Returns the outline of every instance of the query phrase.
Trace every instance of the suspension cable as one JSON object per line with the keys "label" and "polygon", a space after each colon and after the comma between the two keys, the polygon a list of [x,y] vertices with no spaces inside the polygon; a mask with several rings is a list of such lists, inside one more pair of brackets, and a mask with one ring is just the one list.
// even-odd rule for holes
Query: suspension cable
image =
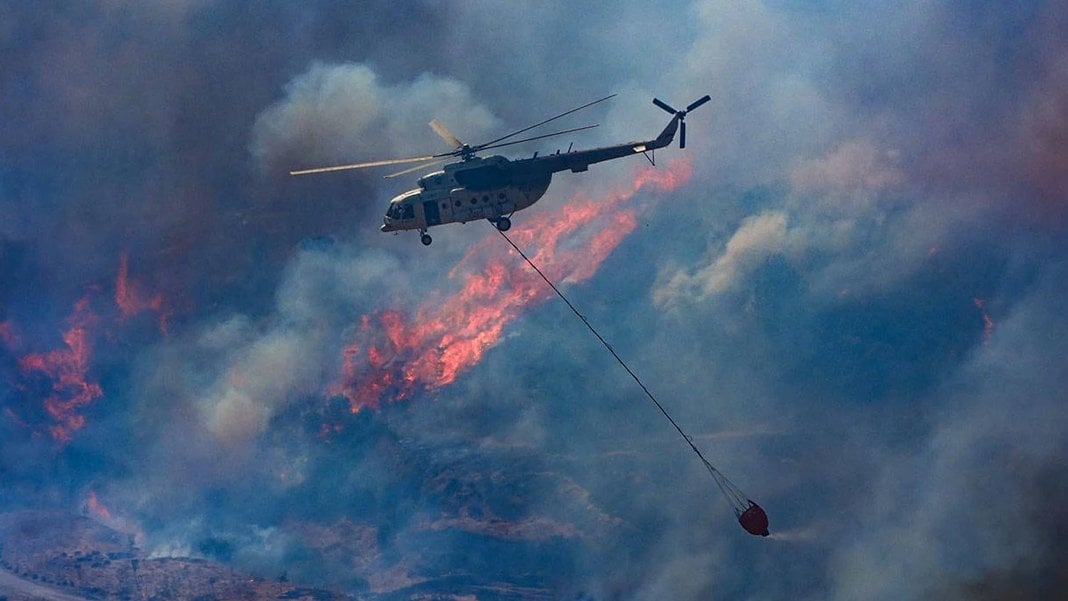
{"label": "suspension cable", "polygon": [[744,510],[748,501],[744,493],[709,462],[694,443],[692,437],[686,434],[683,430],[624,360],[593,326],[585,316],[580,313],[577,309],[561,291],[504,231],[496,228],[498,232],[509,244],[545,282],[579,319],[625,370],[670,423],[700,459],[710,473],[723,494],[731,503],[736,513]]}

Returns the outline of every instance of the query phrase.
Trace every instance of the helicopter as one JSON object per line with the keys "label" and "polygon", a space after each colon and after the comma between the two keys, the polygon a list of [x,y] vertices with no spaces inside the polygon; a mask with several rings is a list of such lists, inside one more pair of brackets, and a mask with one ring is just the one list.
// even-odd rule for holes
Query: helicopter
{"label": "helicopter", "polygon": [[[442,224],[486,219],[503,232],[509,230],[513,213],[531,206],[546,193],[554,173],[563,171],[586,172],[591,164],[642,153],[652,163],[651,152],[672,144],[676,131],[679,135],[679,148],[685,148],[686,139],[685,118],[687,114],[712,99],[708,94],[679,110],[654,97],[653,104],[672,115],[671,120],[655,139],[591,149],[552,154],[512,160],[499,155],[479,157],[477,152],[589,129],[597,125],[588,125],[507,142],[510,138],[614,97],[612,94],[493,140],[472,146],[462,142],[437,120],[429,122],[431,128],[452,147],[450,151],[431,155],[374,161],[352,164],[294,170],[289,173],[295,176],[412,163],[420,163],[384,177],[392,178],[443,163],[443,168],[420,177],[417,188],[398,195],[391,200],[380,229],[383,233],[418,229],[422,245],[429,246],[433,241],[427,229]],[[453,156],[461,160],[446,163]]]}

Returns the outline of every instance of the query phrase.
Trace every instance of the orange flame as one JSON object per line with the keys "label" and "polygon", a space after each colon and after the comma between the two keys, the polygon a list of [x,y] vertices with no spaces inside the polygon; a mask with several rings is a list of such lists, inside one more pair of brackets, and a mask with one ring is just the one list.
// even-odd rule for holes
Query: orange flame
{"label": "orange flame", "polygon": [[62,337],[67,348],[54,350],[47,353],[36,353],[27,355],[18,360],[18,364],[23,373],[40,372],[52,380],[52,394],[44,400],[44,408],[57,423],[49,429],[53,438],[62,443],[70,442],[73,432],[84,426],[85,418],[76,411],[103,395],[99,385],[86,379],[91,351],[88,329],[97,319],[88,306],[90,297],[86,296],[77,302],[72,313],[67,319],[69,328]]}
{"label": "orange flame", "polygon": [[90,490],[86,496],[86,502],[84,506],[84,511],[95,519],[104,523],[110,528],[132,536],[135,545],[143,544],[145,533],[138,522],[121,514],[121,508],[118,514],[112,511],[99,500],[94,490]]}
{"label": "orange flame", "polygon": [[109,509],[98,500],[96,493],[92,490],[90,490],[87,496],[87,502],[86,507],[90,515],[101,520],[112,520],[112,514]]}
{"label": "orange flame", "polygon": [[[342,378],[328,389],[328,393],[347,397],[352,412],[380,406],[380,402],[405,400],[420,390],[433,390],[453,382],[462,372],[478,363],[486,350],[498,342],[506,325],[525,309],[546,301],[553,295],[536,274],[515,262],[515,256],[503,257],[498,253],[503,243],[492,233],[476,244],[450,272],[448,278],[462,282],[459,291],[444,298],[432,298],[416,309],[414,319],[397,310],[385,310],[373,316],[362,315],[354,342],[343,350]],[[556,212],[536,214],[509,234],[518,245],[532,249],[530,257],[553,281],[575,283],[591,278],[611,252],[637,227],[637,208],[623,204],[645,187],[667,191],[682,185],[692,174],[691,164],[684,160],[670,163],[667,168],[638,170],[629,186],[594,198],[578,194]]]}
{"label": "orange flame", "polygon": [[[42,374],[51,381],[51,393],[42,403],[45,410],[55,423],[48,429],[53,439],[61,443],[70,442],[73,433],[84,427],[85,417],[78,411],[103,394],[100,386],[87,378],[92,347],[88,330],[98,323],[98,316],[89,308],[91,292],[78,301],[66,320],[68,327],[62,337],[66,346],[46,353],[30,353],[18,359],[18,366],[24,377],[37,373]],[[120,321],[145,311],[158,313],[160,331],[167,334],[167,321],[171,315],[161,294],[148,297],[139,282],[130,278],[128,255],[122,252],[115,280],[114,301],[121,314]],[[13,351],[21,349],[22,341],[11,321],[1,321],[0,326],[0,344]],[[22,425],[26,424],[8,408],[4,409],[5,416]]]}
{"label": "orange flame", "polygon": [[116,275],[114,301],[125,319],[149,310],[159,315],[159,330],[166,334],[168,330],[168,320],[171,314],[166,310],[162,294],[158,293],[148,298],[139,281],[129,279],[128,254],[124,252],[119,257],[119,267]]}

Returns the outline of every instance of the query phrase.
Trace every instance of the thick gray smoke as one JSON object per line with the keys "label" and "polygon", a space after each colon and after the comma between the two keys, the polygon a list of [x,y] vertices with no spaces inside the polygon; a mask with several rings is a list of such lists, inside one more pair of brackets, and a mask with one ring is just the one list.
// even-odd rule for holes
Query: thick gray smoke
{"label": "thick gray smoke", "polygon": [[[1067,336],[1062,315],[1066,273],[1068,9],[1057,1],[1016,6],[708,0],[660,5],[362,3],[243,6],[205,2],[144,6],[7,6],[0,16],[0,425],[0,501],[5,507],[83,508],[89,490],[156,555],[202,555],[263,574],[356,592],[476,595],[535,589],[554,597],[609,599],[928,599],[1054,598],[1064,581]],[[770,512],[772,538],[743,534],[703,468],[601,347],[555,301],[533,307],[507,325],[500,340],[452,383],[356,413],[334,390],[351,345],[388,310],[417,325],[423,304],[457,292],[451,271],[490,231],[485,223],[436,227],[433,247],[376,231],[386,202],[418,177],[382,180],[382,171],[290,178],[289,169],[447,151],[426,123],[435,117],[466,143],[484,141],[611,92],[620,96],[584,117],[602,126],[573,140],[578,148],[653,136],[669,117],[649,102],[654,95],[680,107],[708,92],[713,100],[688,117],[687,149],[662,149],[656,162],[687,155],[694,176],[672,192],[635,194],[638,226],[587,281],[567,285],[571,299],[639,373],[716,464]],[[75,411],[86,421],[64,445],[50,438],[52,381],[24,357],[74,349],[64,338],[83,299],[89,355],[79,372],[103,393]],[[556,178],[546,198],[514,221],[554,213],[576,194],[589,199],[627,183],[640,157]],[[563,139],[515,148],[514,157],[568,146]]]}
{"label": "thick gray smoke", "polygon": [[383,85],[374,70],[366,65],[349,63],[332,65],[316,63],[286,86],[286,98],[259,114],[253,132],[252,152],[264,171],[284,171],[296,165],[324,165],[355,162],[354,158],[387,158],[424,155],[451,149],[435,136],[427,124],[433,117],[456,129],[455,135],[471,141],[484,139],[500,126],[489,110],[474,100],[469,89],[457,80],[423,73],[412,81],[392,86]]}

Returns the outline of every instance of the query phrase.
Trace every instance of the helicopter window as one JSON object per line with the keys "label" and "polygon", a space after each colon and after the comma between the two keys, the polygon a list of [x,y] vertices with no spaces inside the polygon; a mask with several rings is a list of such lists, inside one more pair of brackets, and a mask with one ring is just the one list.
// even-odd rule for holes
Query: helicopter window
{"label": "helicopter window", "polygon": [[499,193],[498,194],[498,198],[502,200],[505,199],[505,193],[501,192]]}
{"label": "helicopter window", "polygon": [[444,202],[440,204],[442,209],[446,209],[448,206],[448,204]]}
{"label": "helicopter window", "polygon": [[458,198],[455,202],[455,206],[457,207],[461,206],[461,202]]}
{"label": "helicopter window", "polygon": [[410,219],[414,218],[414,209],[413,205],[409,204],[404,204],[402,214],[402,219]]}
{"label": "helicopter window", "polygon": [[489,201],[489,197],[488,195],[484,195],[482,198],[482,202],[485,203]]}
{"label": "helicopter window", "polygon": [[472,197],[470,202],[471,202],[472,206],[473,205],[477,203],[477,199],[476,197]]}

